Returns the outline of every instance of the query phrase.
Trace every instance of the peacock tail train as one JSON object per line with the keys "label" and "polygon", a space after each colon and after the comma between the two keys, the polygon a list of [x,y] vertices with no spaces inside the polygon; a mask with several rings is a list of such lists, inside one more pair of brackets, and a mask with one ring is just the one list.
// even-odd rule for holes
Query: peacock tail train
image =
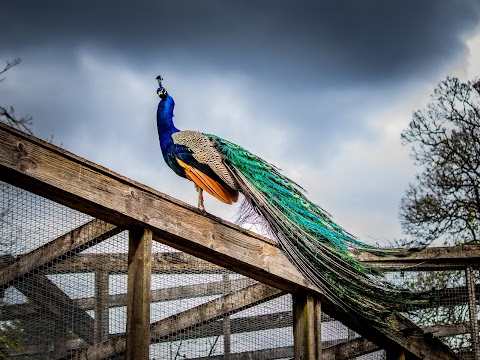
{"label": "peacock tail train", "polygon": [[[356,250],[369,251],[378,254],[393,254],[393,250],[381,249],[363,243],[332,221],[330,215],[320,207],[307,199],[301,187],[280,173],[279,169],[241,147],[215,135],[203,134],[210,139],[213,145],[223,155],[223,162],[235,179],[250,208],[262,217],[284,252],[302,273],[324,293],[331,302],[348,312],[368,317],[378,325],[385,326],[387,317],[392,313],[392,304],[399,306],[406,306],[425,302],[426,297],[419,293],[415,293],[395,287],[383,280],[379,269],[359,261],[349,253]],[[399,256],[406,255],[400,252]]]}

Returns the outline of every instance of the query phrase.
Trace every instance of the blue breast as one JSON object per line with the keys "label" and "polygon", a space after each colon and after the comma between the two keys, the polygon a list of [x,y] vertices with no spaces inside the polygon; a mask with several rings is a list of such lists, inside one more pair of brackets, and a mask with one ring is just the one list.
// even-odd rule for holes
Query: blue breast
{"label": "blue breast", "polygon": [[173,98],[169,94],[167,97],[159,102],[157,110],[157,126],[161,149],[165,161],[170,168],[178,175],[185,178],[185,170],[179,166],[175,158],[175,154],[179,152],[178,146],[173,141],[171,135],[174,133],[179,131],[175,126],[173,122],[173,112],[175,105]]}

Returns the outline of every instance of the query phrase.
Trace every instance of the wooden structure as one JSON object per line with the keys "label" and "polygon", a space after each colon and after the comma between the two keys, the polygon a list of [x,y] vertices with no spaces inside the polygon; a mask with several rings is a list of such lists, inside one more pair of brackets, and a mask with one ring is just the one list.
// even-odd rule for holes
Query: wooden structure
{"label": "wooden structure", "polygon": [[[349,315],[335,306],[290,263],[274,242],[210,215],[201,213],[197,209],[43,141],[1,124],[0,129],[0,180],[90,215],[95,219],[18,258],[0,258],[3,264],[0,274],[0,284],[4,289],[27,275],[30,285],[27,296],[34,298],[36,293],[30,289],[46,289],[62,303],[62,307],[50,310],[65,317],[75,312],[77,321],[73,329],[82,339],[81,350],[69,353],[59,345],[59,353],[70,359],[99,359],[125,355],[127,359],[148,359],[150,344],[182,330],[187,337],[189,330],[220,318],[208,332],[225,334],[225,358],[273,358],[320,359],[349,358],[385,348],[388,358],[457,359],[457,355],[434,335],[447,329],[421,329],[401,315],[391,315],[392,329],[381,331],[367,323],[361,324],[354,322]],[[265,315],[261,320],[264,324],[289,322],[294,326],[294,348],[273,349],[268,353],[235,355],[228,350],[231,345],[228,334],[234,333],[238,322],[229,315],[265,300],[280,296],[286,293],[293,294],[293,313]],[[247,287],[237,286],[238,281],[225,278],[220,282],[149,291],[151,272],[173,272],[188,268],[193,272],[196,264],[194,257],[207,261],[200,271],[215,273],[224,268],[252,279]],[[44,274],[60,270],[95,272],[96,297],[78,300],[67,298]],[[220,296],[206,303],[152,323],[149,316],[151,302],[193,295],[199,288]],[[81,254],[69,257],[75,250],[97,244],[123,230],[129,230],[128,260],[123,254]],[[360,335],[346,342],[321,347],[321,323],[322,313],[339,321]],[[423,263],[426,269],[440,266],[437,250],[427,250],[410,259],[378,259],[361,254],[362,260],[397,269],[410,262]],[[480,251],[477,247],[451,249],[446,260],[456,265],[463,264],[478,270]],[[127,323],[125,333],[112,337],[108,330],[108,311],[114,304],[127,306]],[[108,284],[108,271],[128,273],[128,293],[113,295],[100,290]],[[34,312],[37,306],[52,307],[49,303],[10,305],[9,313],[19,315]],[[152,254],[152,240],[169,246],[182,252]],[[475,284],[469,282],[472,317],[476,315]],[[478,324],[474,326],[462,325],[478,335]],[[90,309],[95,311],[95,322],[85,311]],[[37,268],[45,269],[42,275],[34,275]],[[225,282],[230,291],[225,292]]]}

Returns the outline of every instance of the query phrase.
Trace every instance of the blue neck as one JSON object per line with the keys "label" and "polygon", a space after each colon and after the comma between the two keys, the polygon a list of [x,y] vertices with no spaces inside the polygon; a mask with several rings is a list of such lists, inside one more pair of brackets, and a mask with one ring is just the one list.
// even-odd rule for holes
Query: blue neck
{"label": "blue neck", "polygon": [[174,133],[179,131],[175,126],[173,122],[173,112],[175,105],[173,98],[169,95],[167,95],[167,98],[161,100],[158,105],[157,112],[157,125],[159,138],[162,151],[164,157],[167,156],[168,152],[171,151],[174,145],[171,136]]}

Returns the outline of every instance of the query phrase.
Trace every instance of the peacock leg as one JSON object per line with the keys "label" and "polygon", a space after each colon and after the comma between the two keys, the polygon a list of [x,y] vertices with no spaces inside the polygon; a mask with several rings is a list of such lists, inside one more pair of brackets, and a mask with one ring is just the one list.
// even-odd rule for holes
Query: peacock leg
{"label": "peacock leg", "polygon": [[203,198],[203,190],[201,187],[194,183],[195,188],[198,193],[198,209],[202,211],[205,211],[204,203]]}

